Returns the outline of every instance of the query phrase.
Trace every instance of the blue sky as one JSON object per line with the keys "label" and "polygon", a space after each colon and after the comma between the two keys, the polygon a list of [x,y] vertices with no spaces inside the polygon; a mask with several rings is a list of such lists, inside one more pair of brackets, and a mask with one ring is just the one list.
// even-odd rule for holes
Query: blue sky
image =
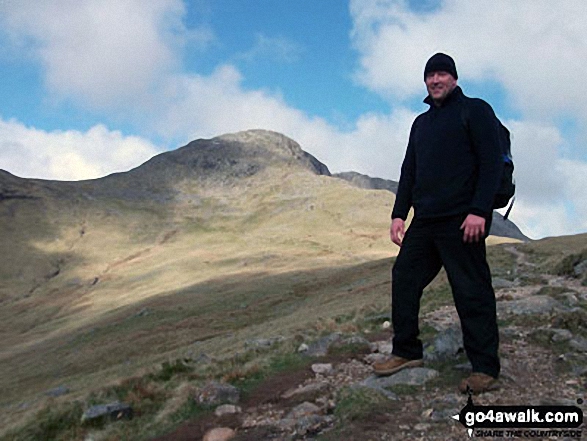
{"label": "blue sky", "polygon": [[70,180],[93,178],[133,168],[159,152],[176,148],[192,140],[252,128],[274,129],[291,137],[335,171],[353,170],[381,178],[398,179],[410,125],[417,114],[425,110],[422,71],[427,58],[439,50],[451,54],[456,60],[460,84],[468,95],[487,99],[512,132],[518,195],[511,217],[531,238],[587,232],[587,202],[583,196],[587,173],[587,150],[584,127],[587,122],[587,102],[580,97],[583,62],[587,57],[587,29],[581,21],[587,14],[587,4],[581,0],[560,2],[541,0],[298,0],[294,1],[242,0],[0,0],[0,168],[22,177]]}

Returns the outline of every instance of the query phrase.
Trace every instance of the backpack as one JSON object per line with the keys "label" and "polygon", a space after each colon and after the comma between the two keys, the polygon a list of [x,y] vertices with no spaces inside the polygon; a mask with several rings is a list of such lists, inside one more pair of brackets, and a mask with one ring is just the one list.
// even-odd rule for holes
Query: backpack
{"label": "backpack", "polygon": [[[515,201],[515,182],[513,176],[514,166],[511,151],[511,147],[510,132],[501,122],[496,116],[495,121],[498,127],[498,136],[502,154],[504,165],[502,174],[500,184],[495,196],[492,208],[497,209],[506,207],[511,198],[511,204],[503,217],[505,221],[508,217]],[[461,117],[465,126],[468,130],[467,116],[468,112],[465,104],[462,109]]]}

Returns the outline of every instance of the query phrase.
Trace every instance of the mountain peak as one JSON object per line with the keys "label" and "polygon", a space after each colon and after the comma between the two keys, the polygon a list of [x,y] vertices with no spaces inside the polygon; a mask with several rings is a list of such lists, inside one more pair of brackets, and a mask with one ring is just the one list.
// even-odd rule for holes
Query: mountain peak
{"label": "mountain peak", "polygon": [[255,175],[265,169],[273,167],[283,167],[302,168],[315,174],[331,176],[328,168],[313,156],[302,149],[299,144],[282,134],[266,130],[249,130],[222,135],[211,139],[198,139],[176,150],[163,153],[152,158],[143,165],[132,171],[134,175],[145,173],[152,175],[164,174],[168,175],[172,174],[175,178],[188,177],[215,181],[223,181],[242,178]]}
{"label": "mountain peak", "polygon": [[328,168],[314,157],[302,149],[299,144],[292,139],[278,132],[260,129],[253,129],[234,133],[225,134],[214,138],[210,141],[214,143],[220,143],[237,144],[243,146],[247,153],[253,153],[274,163],[284,161],[292,166],[296,163],[305,167],[318,174],[330,175]]}

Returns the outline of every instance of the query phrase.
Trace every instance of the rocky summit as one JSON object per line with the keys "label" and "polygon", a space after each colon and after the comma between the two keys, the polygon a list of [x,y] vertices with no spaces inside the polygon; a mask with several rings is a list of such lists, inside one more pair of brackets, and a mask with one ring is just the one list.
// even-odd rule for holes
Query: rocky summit
{"label": "rocky summit", "polygon": [[197,179],[200,183],[213,185],[234,184],[239,180],[261,173],[268,168],[286,168],[304,170],[315,174],[331,176],[327,166],[302,149],[298,143],[280,133],[264,130],[250,130],[232,134],[228,134],[209,139],[196,140],[176,150],[159,154],[140,166],[128,172],[128,177],[135,180],[148,179],[156,179],[166,182],[187,179]]}

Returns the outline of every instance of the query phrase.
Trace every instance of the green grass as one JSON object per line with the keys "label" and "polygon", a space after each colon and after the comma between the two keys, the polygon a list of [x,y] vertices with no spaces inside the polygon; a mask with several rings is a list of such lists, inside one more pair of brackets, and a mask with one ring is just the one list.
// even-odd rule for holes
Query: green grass
{"label": "green grass", "polygon": [[397,385],[392,385],[386,388],[388,390],[392,392],[397,395],[407,395],[411,396],[418,393],[422,390],[422,386],[403,384],[395,384]]}
{"label": "green grass", "polygon": [[[179,409],[170,416],[170,421],[172,426],[175,426],[185,421],[199,419],[211,415],[214,411],[214,406],[204,405],[196,402],[196,399],[190,398],[184,402],[184,403]],[[169,427],[165,427],[163,430],[169,431]]]}
{"label": "green grass", "polygon": [[241,372],[239,366],[235,366],[235,371],[223,374],[225,378],[229,375],[229,382],[240,390],[242,399],[246,399],[251,392],[265,380],[270,377],[277,374],[287,372],[297,371],[309,368],[313,360],[301,354],[295,353],[281,353],[273,356],[266,360],[264,366],[262,361],[257,362],[248,372],[245,371]]}
{"label": "green grass", "polygon": [[452,392],[466,374],[462,371],[454,368],[455,365],[467,362],[466,354],[462,353],[455,358],[447,360],[440,360],[428,363],[427,367],[435,370],[439,372],[439,375],[426,383],[426,388],[429,389],[437,388],[442,389],[448,389]]}
{"label": "green grass", "polygon": [[587,309],[574,309],[572,310],[557,313],[553,318],[551,323],[555,327],[569,330],[572,333],[587,337]]}
{"label": "green grass", "polygon": [[334,414],[340,423],[345,424],[361,421],[366,421],[373,417],[374,414],[383,414],[391,410],[392,406],[390,400],[381,393],[375,390],[366,388],[361,388],[345,387],[338,391],[336,398],[337,405],[335,409]]}
{"label": "green grass", "polygon": [[560,294],[567,293],[575,293],[577,292],[573,290],[563,286],[544,286],[537,291],[535,295],[547,295],[551,296],[555,298],[560,298]]}
{"label": "green grass", "polygon": [[47,407],[37,412],[26,426],[8,433],[4,436],[0,438],[3,441],[37,441],[41,440],[46,441],[71,441],[79,439],[84,434],[86,430],[82,428],[80,423],[83,412],[83,406],[81,402],[75,401],[75,402],[56,404]]}
{"label": "green grass", "polygon": [[536,265],[534,271],[540,273],[557,274],[560,272],[567,274],[569,273],[569,264],[579,256],[586,254],[585,241],[587,235],[583,234],[579,235],[567,236],[548,238],[517,245],[516,246],[519,250],[526,254],[530,262]]}
{"label": "green grass", "polygon": [[508,280],[513,280],[516,275],[516,256],[505,248],[512,244],[505,244],[503,245],[497,245],[489,248],[487,255],[487,260],[490,267],[493,277],[499,277]]}
{"label": "green grass", "polygon": [[574,271],[574,267],[578,264],[587,259],[587,249],[584,249],[579,252],[570,254],[561,259],[559,263],[554,267],[554,273],[558,275],[565,276],[570,276],[575,277]]}

